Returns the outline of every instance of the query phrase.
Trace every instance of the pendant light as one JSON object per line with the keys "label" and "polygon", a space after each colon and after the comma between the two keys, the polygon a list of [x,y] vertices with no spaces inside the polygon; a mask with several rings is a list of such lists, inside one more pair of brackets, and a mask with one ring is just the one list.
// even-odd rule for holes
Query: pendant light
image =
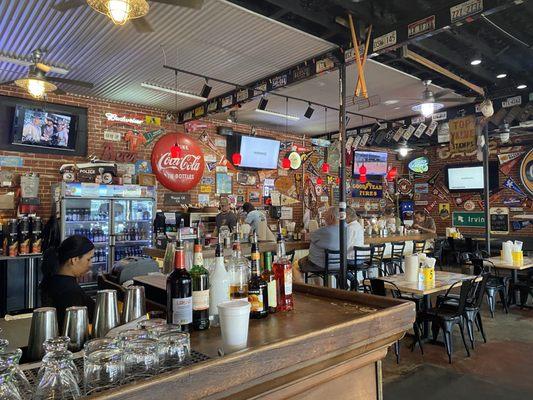
{"label": "pendant light", "polygon": [[322,178],[320,177],[319,176],[316,180],[316,184],[318,185],[322,185],[324,182]]}
{"label": "pendant light", "polygon": [[366,183],[367,181],[366,175],[367,173],[367,169],[364,163],[363,163],[359,169],[359,179],[360,183]]}
{"label": "pendant light", "polygon": [[234,166],[239,166],[241,164],[242,158],[241,154],[239,153],[234,153],[232,156],[232,162]]}
{"label": "pendant light", "polygon": [[390,182],[394,181],[397,175],[397,167],[392,167],[387,173],[386,179]]}
{"label": "pendant light", "polygon": [[106,15],[116,25],[124,25],[129,20],[145,16],[149,10],[149,6],[146,0],[87,0],[88,5],[96,11]]}
{"label": "pendant light", "polygon": [[282,159],[282,169],[287,170],[291,167],[290,166],[291,162],[290,162],[289,158],[286,157]]}

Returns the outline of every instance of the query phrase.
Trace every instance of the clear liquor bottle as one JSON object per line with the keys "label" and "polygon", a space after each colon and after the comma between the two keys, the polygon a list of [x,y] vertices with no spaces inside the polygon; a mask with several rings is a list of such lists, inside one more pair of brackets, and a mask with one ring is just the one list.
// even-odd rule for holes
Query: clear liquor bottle
{"label": "clear liquor bottle", "polygon": [[230,276],[230,300],[241,299],[248,299],[249,264],[246,258],[242,257],[241,250],[241,246],[237,233],[233,246],[233,253],[228,265],[228,272]]}
{"label": "clear liquor bottle", "polygon": [[277,244],[277,252],[276,259],[273,265],[273,269],[277,283],[277,311],[290,311],[293,309],[294,305],[292,289],[292,264],[286,256],[285,253],[285,245],[281,231],[281,228],[278,229]]}

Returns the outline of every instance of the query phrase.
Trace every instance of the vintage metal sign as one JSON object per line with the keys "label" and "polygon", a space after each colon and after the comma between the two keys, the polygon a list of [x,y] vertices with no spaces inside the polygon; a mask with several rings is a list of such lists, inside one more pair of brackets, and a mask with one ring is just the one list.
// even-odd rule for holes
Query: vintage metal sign
{"label": "vintage metal sign", "polygon": [[502,101],[502,107],[504,108],[508,108],[522,104],[522,98],[519,94],[519,96],[516,96],[505,99],[507,100]]}
{"label": "vintage metal sign", "polygon": [[423,156],[421,157],[416,158],[409,162],[408,166],[409,170],[419,174],[422,174],[429,171],[429,158],[424,156]]}
{"label": "vintage metal sign", "polygon": [[477,146],[476,139],[475,120],[475,116],[470,116],[454,119],[449,122],[450,142],[450,150],[452,153],[476,151]]}
{"label": "vintage metal sign", "polygon": [[419,20],[408,25],[408,38],[415,37],[435,30],[435,15],[433,15],[420,20]]}
{"label": "vintage metal sign", "polygon": [[485,217],[484,212],[466,212],[458,211],[452,213],[452,225],[455,227],[485,227]]}
{"label": "vintage metal sign", "polygon": [[520,168],[520,175],[521,181],[526,190],[530,196],[533,196],[533,148],[528,153],[523,159]]}
{"label": "vintage metal sign", "polygon": [[454,23],[465,19],[468,17],[483,11],[483,0],[470,0],[457,5],[450,8],[450,18],[452,23]]}
{"label": "vintage metal sign", "polygon": [[381,182],[376,182],[368,181],[365,183],[357,183],[353,186],[352,191],[352,197],[363,198],[383,198],[383,186]]}

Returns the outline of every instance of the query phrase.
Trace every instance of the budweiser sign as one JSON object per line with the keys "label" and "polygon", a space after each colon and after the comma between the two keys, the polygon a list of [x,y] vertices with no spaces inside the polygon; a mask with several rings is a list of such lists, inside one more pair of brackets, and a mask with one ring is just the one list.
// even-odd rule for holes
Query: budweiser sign
{"label": "budweiser sign", "polygon": [[[151,162],[153,171],[160,183],[168,189],[177,192],[182,192],[187,191],[195,187],[202,177],[205,165],[204,156],[199,143],[189,135],[182,133],[167,133],[158,140],[152,151]],[[173,158],[171,155],[171,147],[177,144],[180,148],[179,157]]]}

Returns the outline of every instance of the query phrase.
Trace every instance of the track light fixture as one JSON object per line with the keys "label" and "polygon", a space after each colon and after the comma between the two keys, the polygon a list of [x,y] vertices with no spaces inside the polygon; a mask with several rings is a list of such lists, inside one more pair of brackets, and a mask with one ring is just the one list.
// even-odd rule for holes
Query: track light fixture
{"label": "track light fixture", "polygon": [[210,93],[211,93],[212,87],[208,85],[208,81],[206,78],[206,81],[203,86],[201,91],[200,96],[206,98],[206,99],[208,98]]}
{"label": "track light fixture", "polygon": [[257,107],[258,110],[265,110],[268,103],[268,99],[264,98],[266,97],[261,97],[261,98]]}

